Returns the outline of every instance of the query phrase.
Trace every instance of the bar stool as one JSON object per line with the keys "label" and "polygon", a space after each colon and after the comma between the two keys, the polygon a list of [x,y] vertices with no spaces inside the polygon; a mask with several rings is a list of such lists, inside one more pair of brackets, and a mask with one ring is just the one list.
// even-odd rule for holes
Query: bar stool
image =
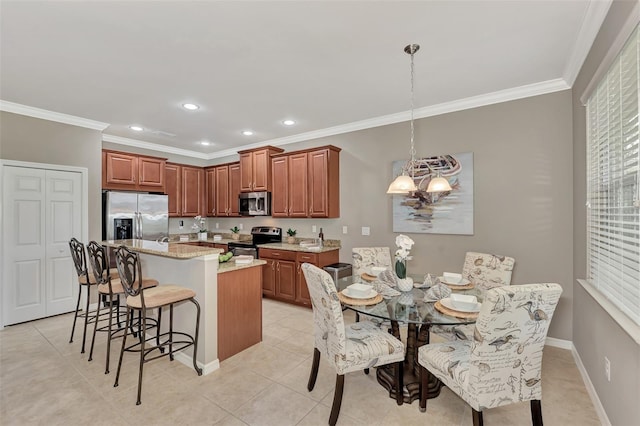
{"label": "bar stool", "polygon": [[[161,285],[156,287],[146,288],[139,284],[143,281],[138,253],[131,251],[124,246],[116,248],[116,265],[119,273],[122,286],[127,295],[126,302],[127,309],[126,322],[128,324],[133,312],[138,311],[141,315],[141,319],[138,324],[139,341],[129,346],[125,345],[129,328],[125,328],[114,387],[118,386],[124,352],[138,352],[140,357],[137,399],[136,405],[141,405],[141,389],[144,363],[169,355],[171,362],[174,358],[174,353],[193,346],[193,365],[199,377],[203,373],[196,363],[200,313],[200,306],[195,299],[195,292],[190,289],[174,285]],[[183,332],[173,332],[173,309],[175,304],[190,300],[196,307],[196,314],[195,337]],[[158,308],[158,328],[160,327],[161,317],[161,309],[166,306],[170,308],[169,331],[158,335],[155,346],[147,347],[147,343],[155,338],[146,338],[147,322],[147,310]],[[166,347],[170,348],[166,354],[161,351]],[[162,343],[157,339],[167,338]],[[157,348],[161,354],[154,353]]]}
{"label": "bar stool", "polygon": [[[110,351],[111,341],[117,333],[123,331],[125,326],[133,327],[132,321],[129,325],[120,326],[120,317],[124,314],[120,312],[120,296],[126,294],[119,278],[112,278],[109,266],[109,260],[106,248],[94,241],[91,241],[86,248],[89,255],[89,265],[93,272],[94,278],[97,284],[99,299],[96,315],[100,319],[100,311],[101,299],[108,297],[109,310],[108,317],[108,325],[100,327],[98,327],[98,321],[94,321],[94,329],[88,361],[92,361],[95,339],[97,331],[107,332],[107,345],[105,375],[109,373],[110,359]],[[160,283],[154,279],[142,279],[143,288],[148,288],[157,286]],[[114,331],[113,327],[114,311],[118,327]],[[156,327],[157,324],[155,320],[149,319]],[[116,302],[114,310],[114,297]]]}
{"label": "bar stool", "polygon": [[[86,256],[84,244],[80,242],[75,238],[71,238],[69,245],[72,257],[77,274],[79,287],[77,303],[74,315],[74,319],[69,343],[73,342],[76,323],[78,317],[84,317],[83,338],[81,353],[85,353],[85,345],[87,325],[95,320],[97,314],[93,311],[90,317],[89,306],[91,297],[91,288],[97,285],[94,277],[88,273]],[[83,288],[87,288],[86,306],[83,313],[79,311],[81,297]]]}

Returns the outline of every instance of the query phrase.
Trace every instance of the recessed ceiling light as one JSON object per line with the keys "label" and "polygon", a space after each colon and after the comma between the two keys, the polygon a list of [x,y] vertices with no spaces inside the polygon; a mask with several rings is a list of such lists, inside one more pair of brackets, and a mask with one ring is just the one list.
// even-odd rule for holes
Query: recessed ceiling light
{"label": "recessed ceiling light", "polygon": [[241,133],[246,136],[250,136],[254,134],[254,132],[250,130],[246,130]]}
{"label": "recessed ceiling light", "polygon": [[200,144],[204,146],[208,146],[212,144],[208,141],[201,141]]}
{"label": "recessed ceiling light", "polygon": [[289,120],[284,120],[282,123],[286,126],[291,126],[295,124],[295,121],[293,120],[287,119]]}
{"label": "recessed ceiling light", "polygon": [[133,130],[139,132],[145,130],[140,126],[134,125],[130,125],[132,126],[129,126],[131,130]]}
{"label": "recessed ceiling light", "polygon": [[199,109],[199,106],[191,103],[186,103],[182,105],[185,109],[190,110],[195,110]]}

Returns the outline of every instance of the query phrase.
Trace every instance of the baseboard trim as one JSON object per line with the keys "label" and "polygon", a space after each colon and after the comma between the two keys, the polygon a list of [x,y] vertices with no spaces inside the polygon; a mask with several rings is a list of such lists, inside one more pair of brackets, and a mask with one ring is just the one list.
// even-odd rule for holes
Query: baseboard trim
{"label": "baseboard trim", "polygon": [[[204,376],[209,374],[219,369],[220,365],[219,359],[215,359],[215,360],[207,364],[202,364],[201,362],[197,362],[198,367],[202,369],[202,375]],[[174,360],[176,360],[188,367],[193,369],[193,360],[192,356],[185,353],[181,351],[174,353]],[[145,334],[148,339],[154,339],[156,335]]]}
{"label": "baseboard trim", "polygon": [[546,337],[545,344],[546,345],[553,347],[555,347],[568,350],[572,350],[573,349],[573,345],[572,341],[561,339],[549,337]]}
{"label": "baseboard trim", "polygon": [[594,407],[602,425],[607,426],[611,426],[611,423],[592,383],[584,365],[574,345],[571,343],[571,352],[577,367],[583,379],[585,386],[594,406]]}
{"label": "baseboard trim", "polygon": [[[198,366],[203,370],[203,375],[207,375],[219,369],[220,367],[220,363],[218,359],[215,360],[205,365],[197,361]],[[191,356],[186,354],[182,352],[178,352],[174,354],[174,359],[180,362],[188,367],[193,368],[193,360]]]}

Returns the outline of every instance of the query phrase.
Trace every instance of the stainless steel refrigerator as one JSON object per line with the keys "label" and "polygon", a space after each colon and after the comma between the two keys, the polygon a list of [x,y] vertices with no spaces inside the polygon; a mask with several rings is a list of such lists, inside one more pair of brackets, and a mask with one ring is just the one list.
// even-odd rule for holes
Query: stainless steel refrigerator
{"label": "stainless steel refrigerator", "polygon": [[108,240],[133,239],[157,240],[163,237],[168,237],[169,231],[168,206],[168,195],[128,192],[105,191],[102,195],[103,239]]}

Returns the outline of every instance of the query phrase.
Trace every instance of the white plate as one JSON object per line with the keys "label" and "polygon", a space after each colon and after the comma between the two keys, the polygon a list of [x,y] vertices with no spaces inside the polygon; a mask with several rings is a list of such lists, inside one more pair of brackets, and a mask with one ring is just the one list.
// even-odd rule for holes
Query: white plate
{"label": "white plate", "polygon": [[447,297],[440,300],[440,303],[447,308],[453,310],[460,312],[467,312],[471,313],[475,312],[479,312],[482,305],[481,303],[477,303],[476,307],[473,309],[468,310],[464,309],[461,309],[454,306],[450,298]]}
{"label": "white plate", "polygon": [[369,299],[374,297],[378,294],[376,290],[371,289],[368,295],[363,296],[357,295],[353,295],[350,293],[348,288],[347,288],[342,291],[344,295],[350,298],[357,299]]}
{"label": "white plate", "polygon": [[464,286],[470,284],[470,282],[468,279],[462,278],[462,280],[461,281],[457,283],[449,282],[442,276],[441,276],[437,278],[439,279],[439,281],[445,284],[455,286]]}

